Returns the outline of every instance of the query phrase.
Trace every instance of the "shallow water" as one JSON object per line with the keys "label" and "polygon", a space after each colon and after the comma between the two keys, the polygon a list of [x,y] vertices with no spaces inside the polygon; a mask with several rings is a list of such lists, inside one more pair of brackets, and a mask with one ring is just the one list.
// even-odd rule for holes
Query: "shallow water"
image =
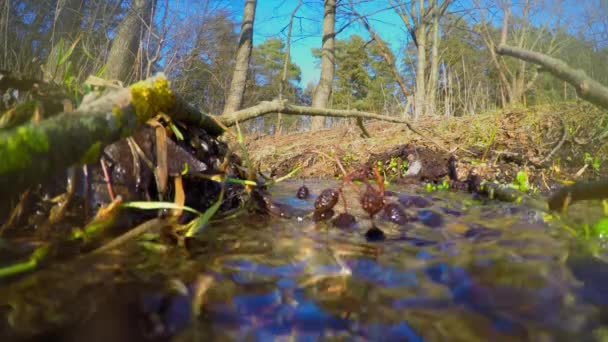
{"label": "shallow water", "polygon": [[[154,244],[155,236],[122,250],[90,259],[55,265],[10,283],[0,284],[0,336],[2,340],[29,339],[91,341],[155,339],[194,340],[366,340],[405,341],[600,340],[608,334],[608,264],[586,254],[577,242],[556,222],[545,222],[542,213],[513,204],[474,201],[470,194],[451,192],[419,193],[432,204],[427,208],[401,207],[409,214],[418,216],[420,220],[402,225],[392,224],[378,215],[373,223],[387,234],[385,241],[367,242],[365,232],[373,225],[360,208],[352,187],[347,193],[349,212],[357,216],[358,226],[350,229],[335,228],[330,222],[314,223],[309,216],[286,219],[250,214],[212,224],[189,249]],[[306,182],[313,194],[307,201],[295,199],[295,192],[302,182],[285,182],[272,189],[274,200],[308,211],[312,210],[315,197],[322,189],[337,184],[331,181]],[[200,306],[192,304],[202,279],[212,282]],[[416,188],[390,188],[397,195],[417,193]],[[399,203],[398,196],[390,196],[387,201]],[[338,213],[344,209],[341,201],[336,207]]]}

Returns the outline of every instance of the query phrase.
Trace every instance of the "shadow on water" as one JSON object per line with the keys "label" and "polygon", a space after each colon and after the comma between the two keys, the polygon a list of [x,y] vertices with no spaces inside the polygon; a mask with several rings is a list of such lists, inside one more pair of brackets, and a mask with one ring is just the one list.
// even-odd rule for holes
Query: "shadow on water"
{"label": "shadow on water", "polygon": [[[90,259],[52,266],[23,278],[0,284],[0,337],[4,340],[110,341],[219,340],[381,340],[392,341],[455,340],[461,341],[554,340],[600,340],[608,327],[608,264],[585,254],[576,254],[576,242],[554,224],[544,222],[542,214],[516,205],[492,202],[480,204],[464,193],[442,192],[412,196],[416,189],[395,188],[387,199],[394,204],[389,215],[375,217],[373,224],[361,209],[354,205],[348,211],[357,218],[357,223],[341,230],[329,221],[314,222],[309,216],[294,215],[289,219],[248,215],[212,225],[188,250],[176,247],[146,248],[141,241],[127,248]],[[299,184],[287,182],[273,190],[275,200],[298,209],[298,213],[312,210],[315,195],[306,200],[294,198]],[[374,225],[385,233],[384,241],[367,242],[365,232]],[[308,184],[313,194],[319,194],[330,182],[321,181]],[[200,298],[201,275],[213,281]],[[390,220],[393,213],[406,216],[406,220]]]}

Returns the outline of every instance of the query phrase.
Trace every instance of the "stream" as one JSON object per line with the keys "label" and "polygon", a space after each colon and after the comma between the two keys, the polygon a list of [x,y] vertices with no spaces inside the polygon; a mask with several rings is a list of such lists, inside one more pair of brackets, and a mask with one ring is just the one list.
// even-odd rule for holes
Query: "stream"
{"label": "stream", "polygon": [[[411,341],[608,341],[608,265],[606,255],[592,256],[557,220],[548,220],[543,213],[516,204],[476,199],[469,193],[450,191],[425,192],[423,187],[389,186],[386,199],[417,220],[397,225],[378,213],[372,223],[386,234],[383,241],[367,241],[365,233],[373,226],[367,214],[359,207],[354,185],[347,186],[348,211],[358,219],[355,227],[337,228],[329,221],[314,222],[310,216],[316,195],[339,182],[330,180],[306,180],[312,195],[304,201],[294,196],[303,181],[286,181],[271,188],[274,200],[295,208],[289,219],[250,213],[210,224],[200,238],[185,248],[159,243],[158,234],[147,234],[121,249],[90,258],[53,264],[25,276],[0,282],[0,341],[167,341],[270,341],[356,340]],[[588,215],[584,204],[575,214],[584,217]],[[342,201],[335,208],[337,213],[344,211]]]}

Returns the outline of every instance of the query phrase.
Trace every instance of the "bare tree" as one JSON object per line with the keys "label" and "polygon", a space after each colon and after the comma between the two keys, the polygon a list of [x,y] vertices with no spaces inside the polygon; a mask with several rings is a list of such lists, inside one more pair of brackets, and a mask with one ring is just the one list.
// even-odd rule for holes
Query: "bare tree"
{"label": "bare tree", "polygon": [[239,43],[236,55],[236,62],[228,96],[223,111],[223,115],[229,114],[238,110],[242,104],[244,95],[248,70],[251,57],[253,34],[253,29],[257,0],[246,0],[240,34]]}
{"label": "bare tree", "polygon": [[[286,41],[285,50],[285,56],[283,66],[282,76],[280,85],[279,90],[279,100],[282,100],[284,91],[287,86],[288,78],[288,72],[290,60],[291,36],[292,34],[293,22],[296,14],[302,5],[302,0],[298,0],[298,2],[292,11],[290,16],[290,20],[288,25]],[[276,134],[280,135],[282,130],[281,127],[282,115],[279,111],[277,119],[277,127],[275,133]]]}
{"label": "bare tree", "polygon": [[[527,63],[523,59],[515,65],[507,63],[496,51],[499,39],[506,42],[513,42],[517,48],[534,50],[539,47],[543,39],[549,35],[547,31],[550,20],[550,16],[543,11],[544,23],[537,28],[533,28],[531,23],[533,12],[536,5],[540,6],[540,1],[530,0],[523,1],[521,9],[521,17],[517,19],[518,26],[511,22],[511,13],[513,6],[510,0],[497,2],[499,12],[503,14],[502,28],[499,37],[493,32],[491,24],[486,15],[490,6],[483,5],[477,0],[473,1],[479,9],[480,19],[480,34],[489,51],[492,62],[499,76],[503,106],[523,101],[523,96],[534,84],[538,76],[537,68],[530,69]],[[544,53],[549,54],[555,52],[557,48],[556,35],[553,35],[548,44],[544,44]]]}
{"label": "bare tree", "polygon": [[152,21],[153,11],[156,6],[156,0],[133,0],[131,7],[118,27],[116,36],[113,41],[107,60],[107,68],[104,74],[105,78],[120,80],[124,82],[128,81],[137,57],[143,34],[145,28],[149,29]]}
{"label": "bare tree", "polygon": [[[334,58],[335,52],[335,27],[336,5],[336,0],[325,0],[322,36],[321,76],[313,96],[312,105],[313,108],[327,108],[331,94],[335,68],[335,62]],[[325,124],[325,117],[313,117],[311,120],[311,131],[321,130]]]}
{"label": "bare tree", "polygon": [[446,0],[439,6],[438,0],[432,0],[431,3],[432,12],[431,45],[431,65],[429,79],[428,89],[427,93],[428,97],[428,103],[427,110],[429,114],[436,114],[436,105],[438,96],[437,91],[439,71],[439,55],[440,33],[439,24],[441,16],[444,14],[450,1]]}
{"label": "bare tree", "polygon": [[418,118],[426,111],[430,110],[427,98],[427,91],[431,91],[434,98],[436,91],[437,75],[430,76],[431,87],[427,90],[427,57],[429,26],[437,29],[432,38],[435,42],[431,41],[435,55],[433,57],[434,68],[431,68],[431,72],[437,73],[439,60],[437,51],[438,47],[433,44],[439,44],[439,21],[440,17],[445,11],[449,3],[448,0],[443,1],[440,6],[437,0],[432,0],[427,8],[425,0],[411,1],[408,8],[406,1],[388,0],[391,5],[399,15],[407,29],[417,49],[416,64],[416,80],[414,112],[414,117]]}
{"label": "bare tree", "polygon": [[375,42],[381,52],[382,57],[388,66],[399,87],[404,98],[406,98],[412,94],[404,79],[398,69],[395,63],[394,57],[389,47],[386,43],[381,37],[372,27],[367,18],[359,13],[355,8],[353,1],[351,0],[350,3],[352,13],[356,16]]}

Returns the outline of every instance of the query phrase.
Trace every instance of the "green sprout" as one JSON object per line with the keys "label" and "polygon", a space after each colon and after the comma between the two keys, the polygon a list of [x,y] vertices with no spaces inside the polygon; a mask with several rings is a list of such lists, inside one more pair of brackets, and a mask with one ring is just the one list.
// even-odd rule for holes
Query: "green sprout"
{"label": "green sprout", "polygon": [[600,171],[601,162],[599,158],[597,156],[593,157],[590,153],[586,152],[584,154],[584,163],[587,165],[591,166],[593,170],[597,173]]}
{"label": "green sprout", "polygon": [[531,191],[532,187],[529,182],[527,173],[524,171],[519,171],[516,176],[516,179],[510,184],[510,188],[511,187],[518,190],[522,192],[526,192]]}

